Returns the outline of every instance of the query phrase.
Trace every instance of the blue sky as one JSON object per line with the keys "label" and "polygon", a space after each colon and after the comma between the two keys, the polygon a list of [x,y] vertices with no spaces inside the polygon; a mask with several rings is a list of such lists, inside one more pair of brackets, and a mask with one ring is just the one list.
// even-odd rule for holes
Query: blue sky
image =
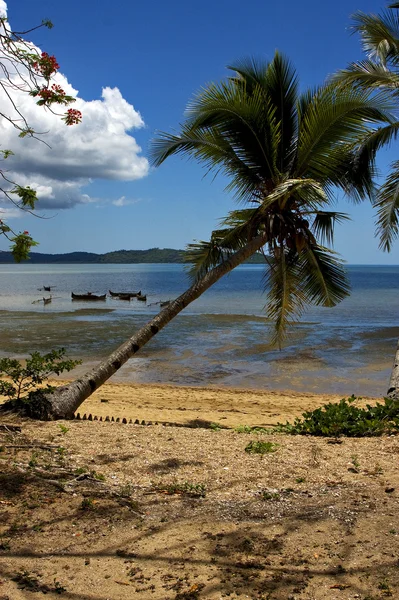
{"label": "blue sky", "polygon": [[[122,98],[135,109],[130,116],[137,123],[141,115],[144,125],[131,130],[131,135],[142,150],[134,153],[140,163],[148,154],[149,142],[158,130],[169,131],[178,127],[188,100],[202,86],[211,81],[218,81],[227,75],[226,65],[249,55],[271,59],[276,48],[289,56],[296,67],[303,88],[321,83],[326,76],[362,56],[358,38],[349,33],[350,15],[357,10],[379,12],[385,4],[372,0],[337,0],[333,2],[310,0],[277,2],[253,0],[224,2],[212,0],[193,3],[176,0],[139,3],[123,0],[110,4],[102,0],[71,0],[67,3],[42,0],[38,3],[27,0],[7,2],[9,22],[14,30],[24,30],[46,18],[53,20],[54,29],[38,31],[31,39],[42,49],[56,56],[63,74],[87,104],[87,118],[95,129],[95,114],[104,119],[104,99],[100,102],[103,88],[118,88],[120,96],[110,96],[106,102],[108,114],[113,104],[125,110]],[[98,144],[104,144],[104,163],[89,168],[68,202],[59,200],[59,205],[71,208],[57,208],[57,189],[53,188],[54,203],[44,213],[49,219],[13,219],[11,225],[17,229],[27,229],[40,243],[39,252],[67,252],[77,250],[103,252],[120,249],[143,249],[155,246],[181,248],[195,239],[207,239],[220,218],[233,206],[231,197],[223,191],[226,181],[205,176],[201,166],[177,157],[168,160],[158,170],[142,168],[141,178],[123,181],[125,170],[119,167],[119,157],[133,148],[124,131],[121,148],[110,138],[104,138],[98,125]],[[399,264],[398,244],[389,256],[379,251],[374,236],[373,212],[368,205],[355,206],[339,203],[339,209],[350,213],[355,220],[337,228],[335,248],[350,263]],[[396,157],[399,146],[385,153],[380,162],[381,170],[385,169],[387,161]],[[85,161],[78,152],[75,159],[84,172]],[[37,157],[42,151],[39,146],[28,148]],[[53,135],[50,130],[48,141],[52,145]],[[69,151],[73,160],[74,152],[71,144]],[[112,171],[110,164],[114,161],[118,163]],[[8,247],[2,240],[0,250]],[[46,176],[51,177],[51,163]],[[91,201],[81,202],[87,196]]]}

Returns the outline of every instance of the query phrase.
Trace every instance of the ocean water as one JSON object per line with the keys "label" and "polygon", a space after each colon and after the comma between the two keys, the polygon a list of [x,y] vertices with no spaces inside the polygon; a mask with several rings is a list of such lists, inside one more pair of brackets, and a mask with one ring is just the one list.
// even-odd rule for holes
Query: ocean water
{"label": "ocean water", "polygon": [[[351,296],[334,308],[313,307],[304,314],[299,323],[292,327],[290,335],[282,352],[270,347],[270,326],[264,317],[263,265],[243,265],[225,277],[188,307],[121,369],[112,379],[122,381],[172,383],[177,385],[224,386],[269,389],[289,389],[297,391],[382,396],[386,391],[399,333],[399,266],[348,266],[352,289]],[[175,298],[188,287],[189,281],[183,266],[174,264],[134,265],[24,265],[0,265],[0,356],[26,356],[33,350],[46,351],[56,347],[66,347],[69,356],[83,359],[85,369],[107,355],[159,311],[159,301]],[[105,294],[109,289],[119,291],[140,290],[148,296],[146,305],[134,299],[128,302],[107,297],[105,302],[77,302],[71,300],[71,292]],[[39,300],[50,293],[38,290],[44,286],[52,286],[52,303],[45,306]]]}

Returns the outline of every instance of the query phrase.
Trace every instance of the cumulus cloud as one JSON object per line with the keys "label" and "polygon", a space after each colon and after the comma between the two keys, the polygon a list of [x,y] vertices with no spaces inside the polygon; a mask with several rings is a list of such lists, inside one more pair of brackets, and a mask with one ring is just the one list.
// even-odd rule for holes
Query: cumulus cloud
{"label": "cumulus cloud", "polygon": [[[106,87],[102,90],[101,99],[83,100],[62,73],[57,73],[53,81],[62,87],[67,94],[77,98],[72,106],[83,113],[83,120],[79,125],[67,126],[57,114],[38,106],[33,98],[23,91],[12,90],[12,101],[34,131],[47,133],[40,137],[43,141],[28,137],[21,139],[12,124],[4,118],[0,118],[1,149],[11,149],[14,153],[2,166],[8,168],[7,177],[23,185],[29,185],[38,191],[39,203],[37,208],[67,208],[90,201],[90,197],[81,189],[95,179],[102,179],[131,181],[145,177],[149,170],[148,160],[140,155],[141,149],[131,132],[144,126],[144,122],[139,112],[124,99],[119,89]],[[0,112],[12,118],[19,116],[5,93],[0,98]],[[6,2],[0,0],[0,15],[6,11]],[[19,84],[18,73],[10,73],[14,82]],[[55,112],[64,113],[63,107],[56,106]],[[0,79],[5,76],[1,72]]]}

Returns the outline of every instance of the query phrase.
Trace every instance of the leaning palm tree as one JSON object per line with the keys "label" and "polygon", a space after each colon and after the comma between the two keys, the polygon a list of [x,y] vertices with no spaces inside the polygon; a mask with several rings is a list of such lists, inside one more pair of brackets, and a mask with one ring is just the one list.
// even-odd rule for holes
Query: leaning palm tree
{"label": "leaning palm tree", "polygon": [[70,417],[83,401],[191,302],[197,298],[224,275],[259,251],[264,252],[267,277],[266,315],[274,322],[273,341],[280,345],[290,323],[310,304],[333,306],[348,294],[349,286],[342,263],[335,253],[325,245],[332,242],[334,225],[346,216],[330,210],[337,188],[358,201],[372,194],[373,163],[357,168],[354,145],[375,125],[389,119],[384,102],[373,93],[328,85],[300,94],[296,75],[288,60],[277,53],[271,62],[244,61],[233,67],[231,77],[220,84],[212,84],[200,91],[188,106],[186,119],[178,134],[161,134],[152,144],[153,165],[159,166],[172,154],[181,154],[196,159],[211,171],[224,173],[230,179],[227,188],[242,206],[230,212],[207,242],[190,245],[193,282],[187,291],[171,303],[97,367],[76,381],[58,389],[51,395],[31,403],[31,413],[42,418]]}

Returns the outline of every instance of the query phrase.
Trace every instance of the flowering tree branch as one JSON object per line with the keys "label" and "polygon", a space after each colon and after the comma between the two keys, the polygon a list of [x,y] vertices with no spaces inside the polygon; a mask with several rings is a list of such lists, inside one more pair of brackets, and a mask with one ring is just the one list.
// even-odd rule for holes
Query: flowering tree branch
{"label": "flowering tree branch", "polygon": [[[53,83],[53,78],[60,68],[56,58],[45,52],[40,53],[32,43],[25,39],[26,35],[42,27],[53,28],[51,21],[43,20],[41,24],[26,31],[16,32],[11,30],[6,17],[0,17],[0,87],[9,101],[12,114],[6,114],[0,111],[0,118],[7,120],[18,132],[19,138],[33,137],[45,143],[40,137],[44,133],[37,132],[31,127],[13,99],[13,92],[23,92],[36,99],[36,104],[56,114],[54,110],[54,106],[67,106],[76,101],[74,97],[66,94],[60,85]],[[36,191],[28,186],[24,187],[11,180],[5,175],[5,171],[0,166],[0,175],[5,183],[0,188],[0,193],[17,208],[33,214],[37,200]],[[4,235],[11,243],[11,250],[15,260],[19,262],[28,257],[30,249],[37,244],[32,238],[27,231],[15,233],[4,221],[0,220],[0,235]],[[82,119],[81,111],[69,107],[60,117],[68,126],[80,123]],[[0,155],[3,161],[14,154],[8,149],[0,150]]]}

